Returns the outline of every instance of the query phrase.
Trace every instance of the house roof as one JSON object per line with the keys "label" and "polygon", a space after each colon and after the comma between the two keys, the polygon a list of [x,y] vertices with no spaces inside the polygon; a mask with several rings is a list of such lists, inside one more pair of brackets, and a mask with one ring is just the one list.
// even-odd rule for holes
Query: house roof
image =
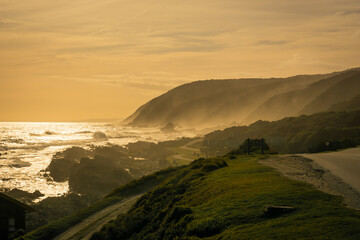
{"label": "house roof", "polygon": [[0,193],[0,198],[3,199],[7,200],[9,202],[13,203],[13,204],[18,206],[22,208],[28,212],[31,212],[35,210],[31,207],[11,197],[3,193]]}

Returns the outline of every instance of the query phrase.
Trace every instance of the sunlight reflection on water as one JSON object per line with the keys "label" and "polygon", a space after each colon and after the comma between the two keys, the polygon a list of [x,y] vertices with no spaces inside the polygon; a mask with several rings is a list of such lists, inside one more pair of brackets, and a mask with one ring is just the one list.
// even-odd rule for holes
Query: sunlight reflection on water
{"label": "sunlight reflection on water", "polygon": [[[177,137],[161,133],[158,129],[150,128],[144,128],[140,129],[121,125],[114,123],[18,123],[6,123],[2,122],[0,126],[0,188],[17,188],[25,191],[32,192],[38,190],[45,195],[45,197],[62,195],[68,191],[68,182],[60,183],[46,180],[43,170],[48,166],[54,153],[75,145],[85,147],[90,144],[99,145],[103,145],[109,143],[122,145],[140,140],[145,140],[158,141]],[[106,141],[92,138],[95,132],[102,132],[106,134],[108,138]]]}

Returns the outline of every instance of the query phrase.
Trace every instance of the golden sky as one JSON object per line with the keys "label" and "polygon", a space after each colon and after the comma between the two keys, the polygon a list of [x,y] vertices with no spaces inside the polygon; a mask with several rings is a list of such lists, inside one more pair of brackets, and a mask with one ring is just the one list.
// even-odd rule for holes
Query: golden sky
{"label": "golden sky", "polygon": [[20,0],[0,0],[0,121],[62,121],[100,119],[121,119],[126,117],[147,101],[180,84],[201,79],[285,76],[307,73],[324,73],[360,66],[360,0],[352,0],[188,0]]}

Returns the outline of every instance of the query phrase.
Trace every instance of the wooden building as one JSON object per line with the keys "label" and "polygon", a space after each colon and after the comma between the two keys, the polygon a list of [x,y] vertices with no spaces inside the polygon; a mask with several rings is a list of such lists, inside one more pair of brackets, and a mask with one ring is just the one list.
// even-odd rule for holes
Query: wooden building
{"label": "wooden building", "polygon": [[22,203],[0,192],[0,239],[7,239],[16,232],[21,230],[25,231],[26,221],[26,213],[34,210],[25,204]]}

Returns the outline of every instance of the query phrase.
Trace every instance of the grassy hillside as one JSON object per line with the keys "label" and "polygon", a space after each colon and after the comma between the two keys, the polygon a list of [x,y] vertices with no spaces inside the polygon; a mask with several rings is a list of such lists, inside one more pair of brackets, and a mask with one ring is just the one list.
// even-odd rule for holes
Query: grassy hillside
{"label": "grassy hillside", "polygon": [[[222,239],[360,239],[360,212],[348,208],[343,205],[340,197],[326,194],[316,190],[309,185],[284,178],[277,172],[258,163],[258,157],[229,157],[210,159],[199,159],[188,166],[178,170],[172,179],[142,197],[127,214],[118,216],[116,220],[110,222],[91,238],[95,240],[108,239]],[[264,209],[265,205],[285,205],[295,207],[294,211],[287,213],[275,215],[266,214]]]}
{"label": "grassy hillside", "polygon": [[297,76],[288,78],[254,79],[222,80],[215,80],[199,81],[179,86],[141,106],[136,112],[125,120],[124,122],[139,126],[164,126],[170,122],[184,126],[190,127],[199,126],[212,126],[220,124],[229,123],[235,120],[240,121],[268,98],[279,93],[296,89],[302,88],[315,81],[328,77],[330,75],[311,75],[307,76]]}
{"label": "grassy hillside", "polygon": [[24,236],[19,239],[25,240],[46,240],[51,239],[75,225],[82,221],[82,220],[103,209],[111,205],[121,201],[125,198],[139,194],[144,193],[153,189],[160,184],[173,176],[181,167],[176,168],[171,168],[160,171],[148,176],[143,177],[137,180],[135,180],[115,190],[102,200],[83,209],[73,214],[59,219],[41,227],[33,231],[28,233]]}
{"label": "grassy hillside", "polygon": [[[216,156],[225,154],[238,147],[248,138],[265,138],[271,149],[280,153],[291,153],[314,152],[339,149],[349,147],[353,147],[360,144],[360,111],[352,112],[328,112],[320,113],[308,116],[303,115],[298,117],[291,117],[276,121],[271,122],[265,121],[259,121],[247,126],[232,127],[221,131],[216,131],[205,135],[202,151],[211,156]],[[328,146],[324,143],[330,142]]]}

